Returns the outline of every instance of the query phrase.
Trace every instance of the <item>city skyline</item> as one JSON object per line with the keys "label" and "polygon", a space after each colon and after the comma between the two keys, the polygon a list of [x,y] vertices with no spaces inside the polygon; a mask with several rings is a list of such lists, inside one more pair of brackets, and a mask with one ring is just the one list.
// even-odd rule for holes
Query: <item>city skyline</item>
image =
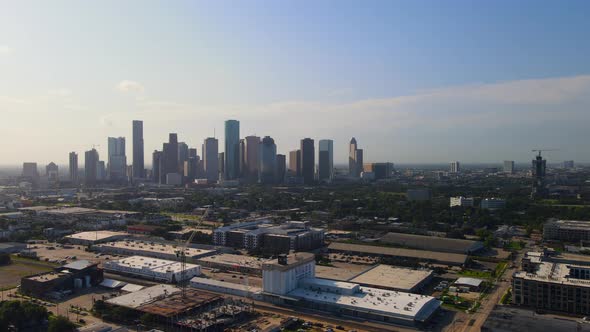
{"label": "city skyline", "polygon": [[[255,1],[249,5],[224,3],[181,3],[168,7],[151,2],[118,3],[121,15],[113,15],[109,3],[89,4],[61,1],[50,4],[15,3],[0,14],[0,68],[4,74],[0,84],[0,108],[11,121],[2,121],[0,140],[22,136],[25,128],[29,139],[3,147],[2,165],[18,165],[27,160],[65,165],[69,151],[82,153],[95,145],[102,155],[106,155],[106,137],[124,137],[132,143],[131,120],[144,120],[144,151],[158,150],[168,133],[175,132],[190,146],[199,146],[206,137],[216,136],[224,147],[223,120],[240,119],[242,136],[273,136],[279,154],[294,150],[302,137],[334,140],[334,162],[345,163],[349,153],[344,144],[354,135],[367,147],[363,160],[402,163],[518,161],[528,161],[531,149],[548,147],[562,149],[547,155],[548,161],[590,161],[585,143],[590,137],[584,125],[590,121],[590,45],[583,42],[590,27],[584,15],[590,4],[577,0],[565,5],[529,1],[472,6],[467,1],[430,2],[430,10],[411,2],[373,2],[363,7],[353,2],[270,4]],[[160,25],[152,24],[154,15],[163,18]],[[132,161],[131,144],[127,144],[127,158]],[[82,24],[89,27],[82,32],[77,28]]]}

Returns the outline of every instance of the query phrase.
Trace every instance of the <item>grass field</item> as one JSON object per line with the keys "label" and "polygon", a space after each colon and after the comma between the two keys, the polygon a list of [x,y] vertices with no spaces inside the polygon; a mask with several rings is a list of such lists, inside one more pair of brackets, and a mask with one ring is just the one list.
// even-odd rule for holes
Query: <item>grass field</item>
{"label": "grass field", "polygon": [[19,284],[20,284],[20,279],[24,276],[50,271],[54,268],[50,265],[42,262],[14,257],[12,257],[12,264],[4,266],[0,266],[0,289],[8,289],[13,288]]}

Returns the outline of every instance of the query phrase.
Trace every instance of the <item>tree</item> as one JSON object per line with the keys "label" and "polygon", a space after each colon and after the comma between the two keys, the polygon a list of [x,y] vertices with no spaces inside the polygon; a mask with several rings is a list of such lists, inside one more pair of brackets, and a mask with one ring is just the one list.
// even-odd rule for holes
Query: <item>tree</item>
{"label": "tree", "polygon": [[49,318],[48,332],[72,332],[76,331],[76,325],[66,318],[66,317],[60,315],[58,316],[53,316]]}

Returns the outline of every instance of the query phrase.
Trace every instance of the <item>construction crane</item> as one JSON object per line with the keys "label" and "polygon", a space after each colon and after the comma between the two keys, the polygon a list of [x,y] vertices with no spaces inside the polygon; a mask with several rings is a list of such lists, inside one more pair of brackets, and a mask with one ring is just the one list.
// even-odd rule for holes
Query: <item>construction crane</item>
{"label": "construction crane", "polygon": [[530,151],[534,152],[538,152],[538,156],[541,156],[541,153],[545,151],[557,151],[560,149],[534,149]]}
{"label": "construction crane", "polygon": [[178,283],[181,289],[181,294],[183,299],[186,298],[186,289],[187,285],[186,278],[186,250],[189,243],[191,243],[196,233],[196,230],[193,230],[190,235],[187,241],[182,245],[180,249],[175,252],[178,259],[180,259],[181,267],[181,272],[180,279]]}

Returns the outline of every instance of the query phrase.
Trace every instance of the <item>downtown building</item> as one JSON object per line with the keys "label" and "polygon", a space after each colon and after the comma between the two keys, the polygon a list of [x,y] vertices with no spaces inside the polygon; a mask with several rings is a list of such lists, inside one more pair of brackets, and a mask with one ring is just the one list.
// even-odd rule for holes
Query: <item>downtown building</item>
{"label": "downtown building", "polygon": [[319,161],[318,170],[318,180],[321,182],[331,182],[334,176],[333,153],[333,140],[324,139],[319,141],[319,152],[318,157]]}
{"label": "downtown building", "polygon": [[315,180],[315,147],[314,140],[310,138],[306,138],[301,140],[300,144],[301,158],[301,169],[300,173],[303,179],[304,184],[309,185],[314,184]]}
{"label": "downtown building", "polygon": [[133,158],[132,165],[132,177],[141,179],[145,178],[144,152],[143,126],[143,121],[138,120],[134,120],[132,123],[133,144],[132,149]]}
{"label": "downtown building", "polygon": [[79,180],[78,159],[78,154],[75,152],[70,152],[69,155],[69,179],[74,185],[78,184]]}
{"label": "downtown building", "polygon": [[125,154],[126,149],[125,138],[121,137],[116,138],[114,137],[108,137],[108,177],[111,182],[121,183],[127,181],[127,174],[126,170],[127,166],[126,153]]}
{"label": "downtown building", "polygon": [[205,139],[202,147],[203,166],[204,176],[208,182],[212,183],[216,183],[219,179],[220,166],[219,162],[218,149],[218,139],[210,137]]}
{"label": "downtown building", "polygon": [[259,179],[259,183],[264,184],[272,184],[276,183],[277,164],[277,160],[276,145],[273,139],[269,136],[265,136],[260,144],[260,158]]}
{"label": "downtown building", "polygon": [[358,148],[356,139],[353,137],[349,144],[349,176],[353,178],[360,178],[361,174],[363,170],[363,150]]}
{"label": "downtown building", "polygon": [[240,172],[240,123],[236,120],[227,120],[225,123],[225,140],[224,163],[224,180],[235,180],[239,178]]}

